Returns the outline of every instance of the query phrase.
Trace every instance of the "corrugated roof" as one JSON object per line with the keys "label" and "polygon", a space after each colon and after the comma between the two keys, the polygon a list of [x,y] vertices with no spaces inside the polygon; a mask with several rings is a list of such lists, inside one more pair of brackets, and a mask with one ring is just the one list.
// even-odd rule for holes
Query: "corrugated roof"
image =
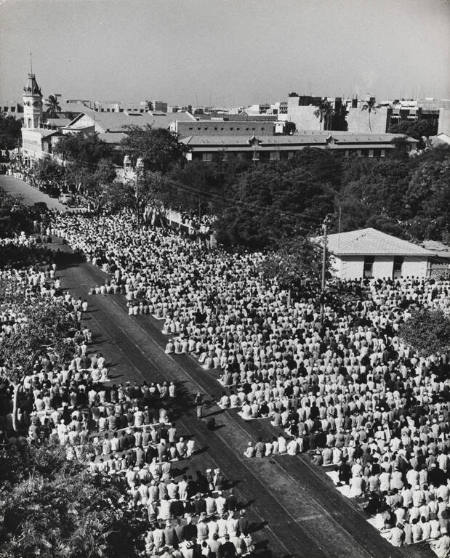
{"label": "corrugated roof", "polygon": [[358,230],[335,234],[328,235],[328,250],[337,256],[433,256],[432,252],[414,244],[377,230],[373,228],[367,228]]}

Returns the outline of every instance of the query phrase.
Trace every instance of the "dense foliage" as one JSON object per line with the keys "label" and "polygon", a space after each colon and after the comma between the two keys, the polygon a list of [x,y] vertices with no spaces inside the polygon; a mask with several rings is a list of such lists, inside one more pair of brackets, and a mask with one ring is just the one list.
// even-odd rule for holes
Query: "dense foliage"
{"label": "dense foliage", "polygon": [[[260,268],[263,277],[269,284],[275,280],[282,288],[287,290],[295,296],[300,290],[304,293],[309,289],[316,292],[320,286],[321,279],[322,255],[322,248],[321,244],[317,242],[313,242],[306,238],[301,236],[295,236],[280,242],[281,247],[277,250],[268,252],[267,256],[262,262]],[[326,268],[329,269],[329,258],[327,258],[326,264]]]}
{"label": "dense foliage", "polygon": [[67,461],[64,452],[52,446],[37,447],[26,445],[16,445],[0,450],[0,479],[2,486],[0,493],[0,515],[3,519],[0,531],[0,558],[24,558],[38,555],[44,558],[91,558],[135,556],[133,525],[128,521],[120,505],[121,492],[106,479],[90,475],[82,463]]}
{"label": "dense foliage", "polygon": [[149,124],[145,127],[133,126],[128,127],[127,134],[121,143],[122,148],[125,154],[129,155],[134,162],[141,159],[146,169],[153,171],[166,172],[173,166],[184,161],[183,156],[186,150],[184,145],[178,141],[177,136],[168,130],[160,128],[152,128]]}
{"label": "dense foliage", "polygon": [[401,326],[400,332],[400,336],[404,341],[410,345],[419,353],[424,356],[429,356],[436,353],[444,353],[450,350],[450,319],[442,310],[436,310],[421,309],[414,312],[410,318]]}
{"label": "dense foliage", "polygon": [[111,158],[112,154],[112,147],[99,138],[98,134],[81,134],[68,134],[63,136],[57,143],[54,148],[55,153],[59,154],[65,160],[89,167],[97,165],[101,159]]}
{"label": "dense foliage", "polygon": [[9,149],[8,150],[14,149],[18,147],[21,134],[22,121],[13,117],[14,116],[8,116],[1,112],[0,113],[0,149],[3,150]]}

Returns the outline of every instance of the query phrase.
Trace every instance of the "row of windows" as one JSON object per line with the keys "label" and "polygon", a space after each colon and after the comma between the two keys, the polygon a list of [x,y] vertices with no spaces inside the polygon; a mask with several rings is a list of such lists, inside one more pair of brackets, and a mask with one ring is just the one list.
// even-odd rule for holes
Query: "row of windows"
{"label": "row of windows", "polygon": [[4,113],[13,113],[18,112],[19,113],[23,113],[23,109],[21,106],[17,107],[17,111],[15,106],[2,106],[4,107],[0,107],[0,110],[4,109],[3,110]]}
{"label": "row of windows", "polygon": [[[225,160],[232,157],[239,157],[244,159],[259,160],[265,160],[276,161],[282,159],[288,159],[293,157],[296,151],[251,151],[239,152],[217,151],[219,152],[200,153],[194,153],[194,158],[200,158],[205,162],[209,162],[217,160]],[[343,152],[337,152],[347,158],[351,156],[366,157],[372,158],[377,157],[385,158],[385,149],[360,149],[358,150],[346,150]]]}
{"label": "row of windows", "polygon": [[[213,128],[207,127],[197,127],[197,131],[202,131],[200,130],[209,131]],[[257,129],[254,127],[250,128],[246,126],[245,131],[254,131]],[[230,127],[225,130],[230,131],[234,131],[234,127]],[[194,129],[193,127],[189,127],[189,131],[193,131]],[[219,128],[218,127],[214,127],[215,132],[219,130]],[[241,129],[240,127],[236,127],[236,131],[240,131]],[[263,127],[259,129],[261,130],[259,131],[265,131],[265,127]],[[224,131],[225,129],[226,128],[220,127],[220,131]]]}

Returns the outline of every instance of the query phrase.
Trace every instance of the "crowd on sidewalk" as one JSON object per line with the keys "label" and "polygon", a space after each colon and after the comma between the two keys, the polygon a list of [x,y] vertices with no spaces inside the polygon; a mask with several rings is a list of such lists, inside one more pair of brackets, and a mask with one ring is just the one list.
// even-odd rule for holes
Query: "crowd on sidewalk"
{"label": "crowd on sidewalk", "polygon": [[[259,442],[247,450],[248,455],[309,452],[316,465],[338,468],[339,482],[349,486],[349,495],[370,501],[366,511],[376,516],[380,529],[395,529],[392,544],[403,544],[434,538],[448,546],[450,492],[449,421],[450,400],[448,355],[421,356],[403,343],[398,334],[399,328],[415,307],[449,309],[450,281],[425,279],[367,280],[337,284],[334,302],[326,303],[323,318],[314,292],[306,292],[301,299],[289,305],[287,294],[274,282],[267,287],[261,280],[258,268],[263,256],[257,253],[228,253],[220,250],[206,251],[178,234],[151,228],[137,231],[128,216],[113,217],[56,219],[55,232],[86,254],[87,259],[110,274],[110,279],[95,292],[122,293],[126,297],[130,315],[148,313],[162,321],[162,331],[169,336],[166,353],[192,353],[204,369],[219,371],[224,394],[220,401],[222,408],[238,407],[244,420],[268,417],[274,426],[286,432],[280,439]],[[354,299],[346,303],[339,296],[340,291],[353,293]]]}

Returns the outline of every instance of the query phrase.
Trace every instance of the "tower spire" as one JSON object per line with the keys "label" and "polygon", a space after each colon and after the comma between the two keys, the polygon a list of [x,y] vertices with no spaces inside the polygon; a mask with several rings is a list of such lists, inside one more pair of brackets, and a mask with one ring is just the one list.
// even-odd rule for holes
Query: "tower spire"
{"label": "tower spire", "polygon": [[30,71],[31,75],[33,73],[32,60],[32,53],[31,49],[29,53],[30,59]]}

